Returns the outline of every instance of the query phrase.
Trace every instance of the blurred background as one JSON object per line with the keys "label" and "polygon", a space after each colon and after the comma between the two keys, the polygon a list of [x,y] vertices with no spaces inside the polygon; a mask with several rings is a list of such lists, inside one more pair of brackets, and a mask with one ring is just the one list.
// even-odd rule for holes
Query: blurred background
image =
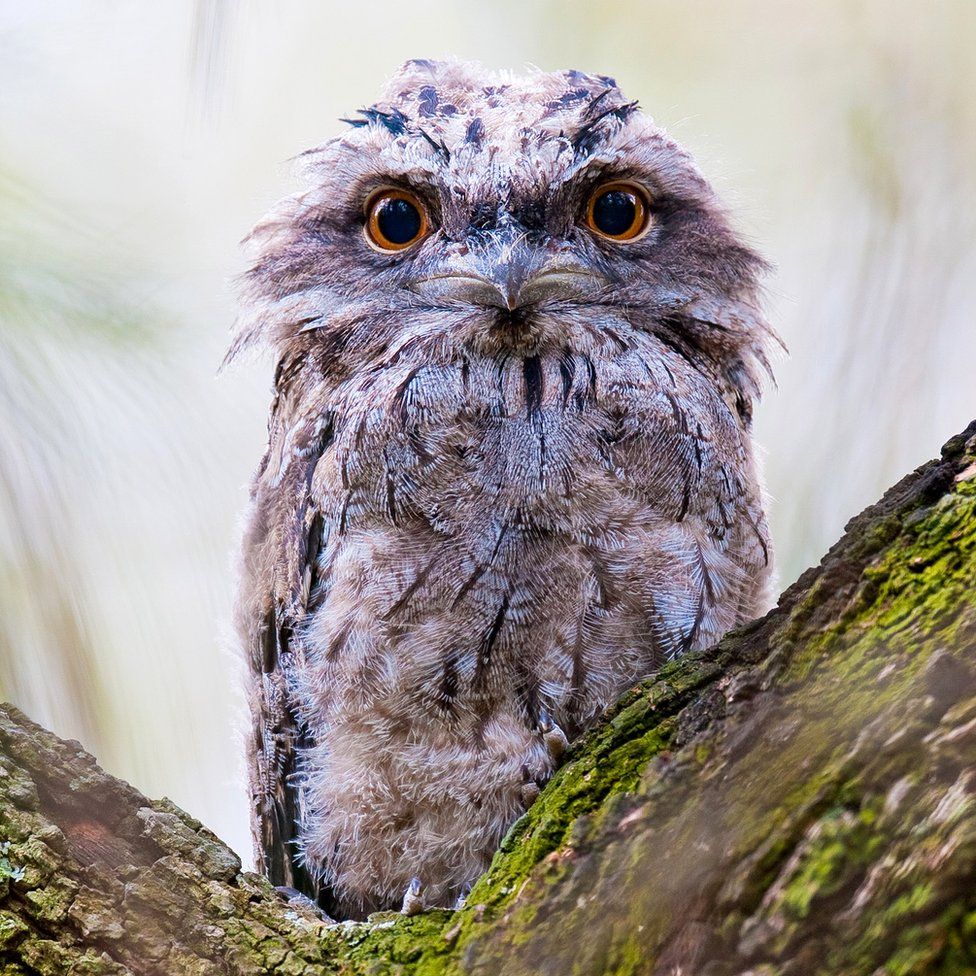
{"label": "blurred background", "polygon": [[407,57],[461,56],[499,67],[577,68],[610,74],[693,151],[730,203],[745,234],[777,265],[768,293],[770,317],[791,350],[758,413],[782,583],[790,582],[837,538],[846,520],[976,416],[976,5],[970,0],[829,0],[785,6],[775,0],[571,3],[566,0],[378,0],[372,2],[172,0],[168,3],[0,1],[0,694],[63,735],[78,738],[106,767],[154,796],[167,794],[248,855],[237,660],[228,640],[235,546],[249,472],[262,453],[273,363],[259,360],[217,375],[234,315],[233,278],[243,267],[237,243],[268,206],[294,188],[286,160],[341,130],[337,118],[372,100],[387,75]]}

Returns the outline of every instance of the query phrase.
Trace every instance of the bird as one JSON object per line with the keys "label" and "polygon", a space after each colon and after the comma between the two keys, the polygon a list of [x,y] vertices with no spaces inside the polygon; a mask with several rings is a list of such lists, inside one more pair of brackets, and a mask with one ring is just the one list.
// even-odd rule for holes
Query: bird
{"label": "bird", "polygon": [[236,627],[245,660],[251,722],[245,735],[257,865],[278,888],[313,902],[333,919],[362,919],[375,912],[452,906],[462,901],[515,820],[525,813],[574,741],[627,689],[680,655],[705,648],[767,608],[774,562],[751,415],[769,377],[774,332],[762,308],[767,263],[742,236],[692,157],[606,75],[567,71],[500,72],[471,62],[414,59],[395,72],[376,102],[352,115],[339,135],[298,156],[302,188],[275,207],[252,231],[231,358],[253,345],[270,349],[276,362],[266,450],[253,477],[241,548]]}

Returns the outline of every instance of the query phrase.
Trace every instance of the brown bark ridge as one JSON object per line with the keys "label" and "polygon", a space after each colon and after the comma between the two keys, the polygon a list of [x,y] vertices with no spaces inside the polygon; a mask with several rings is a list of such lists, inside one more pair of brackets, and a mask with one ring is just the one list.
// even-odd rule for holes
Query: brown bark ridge
{"label": "brown bark ridge", "polygon": [[976,422],[944,446],[941,458],[920,467],[849,524],[843,539],[781,596],[778,608],[705,653],[682,658],[631,691],[577,744],[531,810],[515,826],[463,909],[331,925],[282,899],[263,879],[242,871],[237,856],[199,823],[166,800],[154,802],[102,771],[77,743],[60,740],[8,705],[0,709],[0,973],[25,976],[253,974],[497,974],[715,976],[976,973]]}

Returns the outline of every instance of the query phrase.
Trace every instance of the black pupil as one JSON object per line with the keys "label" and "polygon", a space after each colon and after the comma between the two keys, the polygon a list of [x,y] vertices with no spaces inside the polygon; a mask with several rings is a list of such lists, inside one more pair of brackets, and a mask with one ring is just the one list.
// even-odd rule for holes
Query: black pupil
{"label": "black pupil", "polygon": [[381,202],[377,216],[377,227],[385,239],[394,244],[407,244],[416,238],[420,232],[422,224],[421,214],[415,205],[402,198],[394,198]]}
{"label": "black pupil", "polygon": [[594,225],[603,233],[609,236],[620,236],[631,230],[637,215],[637,202],[633,194],[620,190],[610,190],[600,195],[594,203],[592,217]]}

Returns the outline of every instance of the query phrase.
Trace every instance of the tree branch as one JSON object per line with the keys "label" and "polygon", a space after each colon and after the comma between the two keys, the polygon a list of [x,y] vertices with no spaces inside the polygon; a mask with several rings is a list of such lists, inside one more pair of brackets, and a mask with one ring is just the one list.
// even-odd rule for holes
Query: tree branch
{"label": "tree branch", "polygon": [[919,468],[853,521],[822,562],[786,591],[776,610],[703,654],[681,658],[630,693],[579,743],[528,814],[517,823],[463,910],[331,925],[282,899],[209,831],[167,801],[153,802],[101,770],[77,743],[62,741],[7,705],[0,713],[0,973],[33,976],[263,974],[694,974],[698,976],[972,973],[976,960],[976,423],[946,445],[941,459]]}

